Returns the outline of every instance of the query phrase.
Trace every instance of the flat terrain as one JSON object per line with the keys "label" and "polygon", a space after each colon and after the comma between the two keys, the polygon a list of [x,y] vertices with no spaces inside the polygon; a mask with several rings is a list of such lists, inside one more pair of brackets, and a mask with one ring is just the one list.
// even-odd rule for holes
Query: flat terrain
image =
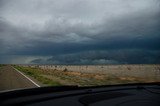
{"label": "flat terrain", "polygon": [[11,66],[9,65],[5,66],[0,67],[0,91],[7,90],[15,89],[24,88],[29,88],[38,87],[29,80],[22,75],[18,72]]}
{"label": "flat terrain", "polygon": [[[156,82],[160,82],[160,65],[100,65],[102,66],[98,65],[81,66],[77,65],[72,66],[68,65],[27,65],[8,65],[6,66],[0,65],[0,91],[5,90],[24,88],[30,88],[37,87],[33,82],[41,86],[55,86],[68,85],[89,86],[111,85],[119,84],[138,83]],[[28,77],[30,78],[28,79],[21,74],[20,73],[26,74],[24,75]],[[28,80],[31,79],[32,81]]]}
{"label": "flat terrain", "polygon": [[33,77],[39,81],[47,85],[55,86],[64,85],[71,85],[86,86],[90,86],[109,85],[122,84],[135,83],[139,83],[156,82],[160,82],[160,74],[159,65],[121,65],[123,66],[117,65],[106,65],[100,66],[96,65],[84,66],[73,66],[67,65],[69,66],[62,65],[58,66],[52,65],[18,65],[20,66],[15,66],[16,68],[24,73]]}

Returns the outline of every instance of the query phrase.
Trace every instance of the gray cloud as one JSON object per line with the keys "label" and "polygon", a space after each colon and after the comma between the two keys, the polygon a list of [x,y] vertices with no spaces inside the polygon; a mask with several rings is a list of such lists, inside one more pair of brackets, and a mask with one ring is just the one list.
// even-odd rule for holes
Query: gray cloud
{"label": "gray cloud", "polygon": [[[37,64],[72,64],[158,64],[160,61],[159,62],[160,55],[160,51],[141,50],[133,49],[125,49],[123,50],[113,50],[105,51],[107,50],[96,51],[78,52],[79,53],[65,54],[57,55],[43,59],[44,58],[38,59],[40,58],[34,59],[30,62],[32,63]],[[138,57],[138,61],[137,59]]]}
{"label": "gray cloud", "polygon": [[[7,56],[15,55],[11,57],[22,56],[44,56],[42,57],[52,56],[53,57],[58,56],[55,60],[49,61],[45,59],[40,58],[34,58],[32,63],[38,63],[40,60],[40,63],[66,63],[65,58],[57,59],[60,56],[68,57],[69,54],[75,54],[76,56],[72,55],[69,57],[74,58],[78,55],[91,51],[95,51],[95,57],[99,57],[98,56],[99,51],[115,51],[113,52],[104,52],[102,58],[97,58],[91,59],[85,56],[83,56],[87,58],[80,57],[75,60],[70,60],[71,63],[75,64],[85,63],[100,64],[119,63],[143,63],[143,61],[148,61],[148,63],[159,63],[154,58],[160,57],[158,55],[160,48],[160,34],[159,30],[160,26],[160,4],[159,0],[115,0],[74,0],[60,0],[56,1],[50,0],[7,0],[0,0],[0,49],[1,47],[0,54]],[[124,49],[127,53],[126,58],[117,59],[112,56],[117,51],[121,51],[120,54],[125,54]],[[130,60],[129,57],[134,58],[137,56],[145,56],[140,62],[137,62],[141,60]],[[129,50],[137,50],[134,52]],[[109,59],[104,56],[110,57]],[[117,57],[123,57],[122,55]],[[138,53],[134,54],[137,51]],[[140,50],[140,54],[138,54]]]}

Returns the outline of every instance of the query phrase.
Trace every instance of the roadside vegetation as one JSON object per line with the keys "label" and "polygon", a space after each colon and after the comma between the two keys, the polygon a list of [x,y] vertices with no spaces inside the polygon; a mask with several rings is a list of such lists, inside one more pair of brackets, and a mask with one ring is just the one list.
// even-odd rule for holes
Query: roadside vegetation
{"label": "roadside vegetation", "polygon": [[3,64],[0,64],[0,68],[1,68],[6,65]]}
{"label": "roadside vegetation", "polygon": [[62,85],[58,82],[52,80],[41,75],[43,74],[36,68],[22,67],[15,65],[14,66],[15,68],[24,73],[27,75],[31,76],[32,77],[37,80],[43,84],[50,86],[59,86]]}
{"label": "roadside vegetation", "polygon": [[0,67],[6,66],[4,64],[0,64]]}
{"label": "roadside vegetation", "polygon": [[36,79],[42,83],[48,85],[54,86],[65,85],[70,85],[87,86],[91,86],[108,85],[122,84],[133,83],[138,83],[143,82],[144,84],[145,80],[144,79],[136,78],[137,77],[125,76],[126,77],[112,75],[104,74],[86,73],[76,72],[70,71],[66,68],[65,70],[49,69],[44,69],[29,67],[18,66],[14,66],[15,68]]}

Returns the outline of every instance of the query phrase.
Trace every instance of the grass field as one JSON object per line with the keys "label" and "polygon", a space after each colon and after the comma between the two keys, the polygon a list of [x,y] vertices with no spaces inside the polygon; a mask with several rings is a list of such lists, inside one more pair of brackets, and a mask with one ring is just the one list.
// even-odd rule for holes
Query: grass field
{"label": "grass field", "polygon": [[17,66],[15,65],[14,67],[21,71],[37,80],[42,83],[46,85],[52,86],[67,85],[71,85],[86,86],[90,86],[107,85],[121,84],[132,83],[138,83],[153,82],[156,80],[152,79],[145,79],[140,77],[126,76],[119,76],[112,74],[93,73],[88,73],[78,72],[70,71],[66,69],[65,70],[61,70],[53,69],[55,70],[47,69],[42,69],[35,67],[29,67]]}
{"label": "grass field", "polygon": [[62,85],[58,82],[52,80],[46,77],[44,77],[42,72],[35,68],[23,67],[17,66],[13,66],[20,71],[21,71],[27,75],[31,76],[32,77],[37,80],[43,84],[50,86],[59,86]]}

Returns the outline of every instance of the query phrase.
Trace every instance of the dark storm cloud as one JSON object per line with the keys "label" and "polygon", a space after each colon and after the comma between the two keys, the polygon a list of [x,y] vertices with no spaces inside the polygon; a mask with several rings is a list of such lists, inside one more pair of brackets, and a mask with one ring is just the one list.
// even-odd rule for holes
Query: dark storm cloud
{"label": "dark storm cloud", "polygon": [[[38,64],[158,64],[160,62],[159,57],[160,59],[160,51],[141,50],[133,49],[130,50],[126,49],[122,49],[124,50],[119,50],[99,51],[89,51],[77,53],[61,55],[56,55],[51,57],[47,59],[42,59],[44,58],[39,59],[39,58],[32,60],[31,63]],[[137,60],[138,57],[138,62]]]}
{"label": "dark storm cloud", "polygon": [[[61,0],[57,1],[47,0],[26,0],[28,1],[20,0],[0,0],[0,49],[1,47],[0,55],[13,55],[12,60],[14,63],[14,57],[18,56],[22,57],[18,60],[21,62],[23,56],[31,56],[27,62],[32,61],[32,63],[54,63],[61,64],[59,63],[67,64],[65,63],[74,64],[104,64],[131,63],[143,63],[143,61],[147,63],[156,63],[160,62],[154,58],[159,58],[160,42],[160,31],[159,33],[160,25],[160,4],[159,0],[133,0],[135,1],[127,0],[86,0],[79,0],[75,1],[71,0]],[[145,56],[140,60],[134,60],[136,56],[139,57]],[[36,57],[34,56],[44,56],[45,59]],[[48,60],[45,58],[48,56],[52,56]],[[125,54],[126,52],[126,56],[124,59],[122,54]],[[93,57],[93,52],[91,53],[88,51],[95,51]],[[87,56],[89,52],[91,57],[87,57]],[[99,54],[102,50],[103,54]],[[119,55],[115,52],[119,51]],[[100,58],[99,55],[103,55]],[[1,61],[3,63],[2,58]]]}

